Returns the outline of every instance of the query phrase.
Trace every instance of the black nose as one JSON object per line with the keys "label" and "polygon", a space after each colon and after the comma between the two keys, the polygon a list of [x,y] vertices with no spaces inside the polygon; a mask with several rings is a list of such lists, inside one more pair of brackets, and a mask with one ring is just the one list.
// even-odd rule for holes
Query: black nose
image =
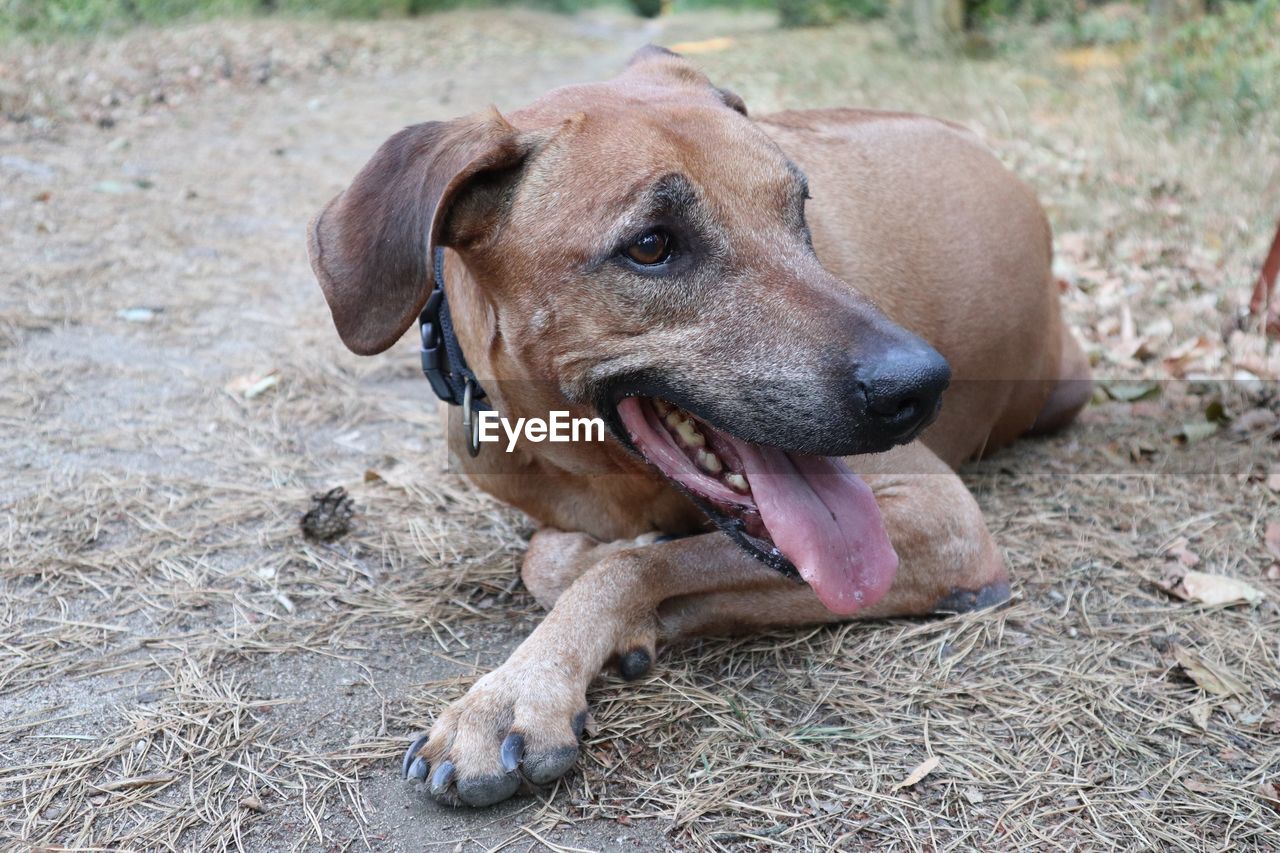
{"label": "black nose", "polygon": [[921,341],[911,346],[896,347],[856,369],[855,379],[865,399],[867,428],[881,440],[893,444],[905,443],[913,438],[932,421],[939,408],[942,394],[950,382],[951,372],[947,361],[934,349]]}

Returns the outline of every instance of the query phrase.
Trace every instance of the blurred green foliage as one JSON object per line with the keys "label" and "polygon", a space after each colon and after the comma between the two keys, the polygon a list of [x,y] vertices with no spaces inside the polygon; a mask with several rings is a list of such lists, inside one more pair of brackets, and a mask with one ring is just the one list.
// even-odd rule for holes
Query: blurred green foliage
{"label": "blurred green foliage", "polygon": [[1154,39],[1132,70],[1130,84],[1139,103],[1149,113],[1176,121],[1203,120],[1242,125],[1258,119],[1273,130],[1280,126],[1280,16],[1280,0],[1256,0],[1249,2],[1226,0],[1219,13],[1196,17],[1163,38]]}
{"label": "blurred green foliage", "polygon": [[[139,24],[159,24],[177,20],[208,18],[230,14],[265,14],[280,13],[345,18],[404,17],[466,6],[521,5],[561,12],[571,12],[600,3],[596,0],[0,0],[0,32],[41,35],[60,34],[86,35],[117,31]],[[637,5],[653,4],[656,15],[662,0],[630,0]]]}
{"label": "blurred green foliage", "polygon": [[1010,19],[1024,20],[1039,24],[1051,21],[1066,21],[1075,19],[1079,13],[1079,4],[1073,0],[970,0],[966,4],[966,17],[968,25],[988,27]]}
{"label": "blurred green foliage", "polygon": [[109,31],[140,23],[161,23],[198,14],[206,16],[253,11],[259,7],[263,0],[0,0],[0,31],[23,33],[56,33],[89,34],[105,30]]}
{"label": "blurred green foliage", "polygon": [[866,19],[882,17],[886,13],[888,6],[887,0],[777,0],[776,5],[779,15],[780,25],[788,27],[821,26],[847,19]]}
{"label": "blurred green foliage", "polygon": [[[1161,0],[1178,5],[1191,19],[1177,27],[1160,20],[1155,1],[1101,4],[1098,0],[964,0],[963,13],[970,47],[977,39],[1003,53],[1035,53],[1046,44],[1113,48],[1126,68],[1124,78],[1135,103],[1146,113],[1178,122],[1204,120],[1245,125],[1264,115],[1274,127],[1280,120],[1274,113],[1280,106],[1280,0]],[[776,9],[782,26],[799,27],[827,25],[841,20],[876,18],[913,8],[908,4],[930,0],[493,0],[491,0],[0,0],[0,35],[25,34],[40,37],[62,34],[85,35],[118,31],[137,24],[157,24],[182,19],[277,13],[369,18],[413,16],[461,6],[526,5],[565,13],[604,3],[627,4],[637,14],[650,18],[673,6],[678,10],[707,7]],[[1038,35],[1028,38],[1028,23]]]}
{"label": "blurred green foliage", "polygon": [[1136,43],[1145,37],[1147,29],[1144,12],[1136,6],[1113,4],[1100,8],[1092,8],[1072,19],[1069,37],[1072,44],[1108,46]]}
{"label": "blurred green foliage", "polygon": [[[663,11],[663,0],[0,0],[0,32],[44,35],[61,33],[82,35],[116,31],[138,24],[156,24],[184,19],[213,17],[228,14],[258,14],[285,13],[344,18],[371,18],[409,16],[468,6],[522,5],[570,13],[590,6],[614,3],[627,6],[642,17],[655,17]],[[760,9],[777,8],[783,26],[807,26],[826,25],[845,19],[883,16],[889,0],[674,0],[678,8],[726,7]]]}

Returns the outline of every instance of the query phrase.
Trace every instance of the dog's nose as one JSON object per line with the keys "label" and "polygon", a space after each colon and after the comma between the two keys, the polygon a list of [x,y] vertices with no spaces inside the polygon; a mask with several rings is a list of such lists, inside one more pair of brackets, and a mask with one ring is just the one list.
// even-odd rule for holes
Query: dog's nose
{"label": "dog's nose", "polygon": [[939,408],[942,394],[950,382],[951,372],[948,362],[933,348],[921,341],[911,345],[897,347],[870,362],[859,366],[855,377],[865,399],[868,426],[884,440],[897,444],[908,441],[933,419]]}

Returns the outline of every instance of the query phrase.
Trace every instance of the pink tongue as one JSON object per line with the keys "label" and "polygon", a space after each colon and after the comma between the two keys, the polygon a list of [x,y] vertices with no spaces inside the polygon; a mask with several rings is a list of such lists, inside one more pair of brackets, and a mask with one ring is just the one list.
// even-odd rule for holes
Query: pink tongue
{"label": "pink tongue", "polygon": [[735,441],[761,518],[776,546],[796,567],[823,604],[835,614],[850,615],[875,603],[886,594],[896,574],[899,559],[890,542],[871,489],[837,458],[789,455],[777,449]]}

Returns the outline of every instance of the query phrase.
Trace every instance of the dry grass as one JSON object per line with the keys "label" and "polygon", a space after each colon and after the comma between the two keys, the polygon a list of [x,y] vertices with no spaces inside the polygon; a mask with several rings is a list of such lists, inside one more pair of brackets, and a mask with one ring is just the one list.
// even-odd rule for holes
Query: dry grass
{"label": "dry grass", "polygon": [[[405,738],[510,649],[538,615],[514,580],[528,525],[445,471],[438,425],[409,347],[359,361],[337,345],[301,253],[301,226],[387,132],[409,121],[520,101],[569,78],[607,73],[626,51],[598,40],[623,23],[464,14],[406,25],[361,25],[368,63],[320,71],[308,63],[316,25],[298,25],[274,83],[195,85],[182,105],[137,104],[104,132],[71,86],[43,126],[7,125],[0,330],[0,736],[0,848],[19,843],[78,849],[421,849],[426,846],[767,849],[1276,849],[1280,817],[1261,792],[1280,769],[1280,591],[1262,538],[1276,514],[1273,384],[1168,385],[1159,399],[1097,405],[1075,431],[1002,454],[967,471],[1016,578],[1014,603],[994,613],[714,640],[668,651],[651,678],[629,686],[605,676],[592,691],[594,724],[581,769],[548,795],[479,814],[440,812],[395,779]],[[934,111],[975,125],[1044,196],[1058,229],[1068,308],[1107,377],[1274,376],[1275,356],[1248,327],[1225,333],[1279,205],[1276,141],[1191,132],[1173,139],[1129,116],[1106,80],[1035,66],[907,61],[861,30],[773,34],[752,18],[678,18],[667,41],[729,33],[736,46],[700,58],[756,110],[807,103],[858,102]],[[1199,559],[1198,569],[1248,580],[1267,596],[1259,607],[1195,607],[1157,588],[1168,568]],[[357,499],[356,529],[329,546],[302,539],[297,526],[311,494],[343,483]],[[148,36],[158,66],[217,38],[240,39],[235,67],[251,67],[265,48],[241,30],[213,26]],[[1232,672],[1246,687],[1230,697],[1204,692],[1174,661],[1179,646]],[[1173,435],[1218,396],[1237,423],[1187,447]],[[150,67],[141,42],[95,48],[100,80]],[[487,59],[414,57],[429,32],[433,42],[490,37]],[[252,400],[223,390],[229,382],[273,369],[279,384]],[[941,763],[915,785],[897,786],[930,756]],[[5,67],[42,67],[39,51],[6,58]],[[149,321],[127,322],[117,311],[153,308]]]}

